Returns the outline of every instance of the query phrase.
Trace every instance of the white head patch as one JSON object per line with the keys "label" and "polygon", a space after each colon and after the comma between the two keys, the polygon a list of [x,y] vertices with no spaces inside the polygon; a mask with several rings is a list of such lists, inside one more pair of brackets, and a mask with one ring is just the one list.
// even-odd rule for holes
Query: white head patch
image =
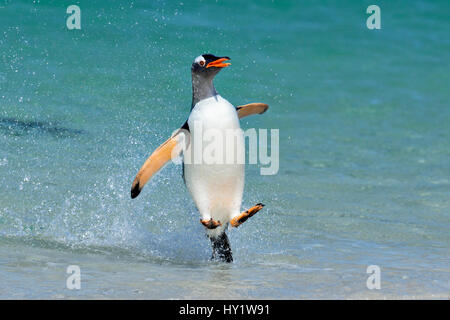
{"label": "white head patch", "polygon": [[196,63],[202,66],[204,66],[206,62],[206,61],[202,55],[201,55],[197,57],[196,57],[194,61],[194,63]]}

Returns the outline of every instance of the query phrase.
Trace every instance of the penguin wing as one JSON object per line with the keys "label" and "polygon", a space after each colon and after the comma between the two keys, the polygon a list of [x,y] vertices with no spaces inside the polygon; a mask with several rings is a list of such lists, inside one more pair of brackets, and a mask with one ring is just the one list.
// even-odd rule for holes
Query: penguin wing
{"label": "penguin wing", "polygon": [[236,107],[236,110],[240,119],[250,115],[257,114],[262,114],[267,111],[269,107],[267,104],[261,103],[252,103],[248,104]]}
{"label": "penguin wing", "polygon": [[131,198],[133,199],[137,197],[147,182],[170,160],[174,159],[180,155],[183,150],[186,139],[189,139],[188,134],[189,131],[183,130],[184,126],[157,148],[148,158],[138,172],[133,182],[131,189]]}

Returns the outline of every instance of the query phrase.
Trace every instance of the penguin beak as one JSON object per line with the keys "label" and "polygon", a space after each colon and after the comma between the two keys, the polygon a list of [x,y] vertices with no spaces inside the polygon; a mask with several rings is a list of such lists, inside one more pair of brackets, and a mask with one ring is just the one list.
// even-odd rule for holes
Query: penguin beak
{"label": "penguin beak", "polygon": [[224,61],[227,61],[231,59],[227,57],[223,57],[209,63],[208,64],[206,67],[206,68],[213,67],[223,68],[228,66],[232,64],[230,63],[224,63]]}

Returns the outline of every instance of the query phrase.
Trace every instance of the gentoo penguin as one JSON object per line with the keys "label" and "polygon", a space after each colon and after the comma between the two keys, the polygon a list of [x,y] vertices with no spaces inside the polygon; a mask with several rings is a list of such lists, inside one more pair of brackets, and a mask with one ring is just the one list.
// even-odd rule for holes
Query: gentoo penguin
{"label": "gentoo penguin", "polygon": [[[204,54],[197,57],[191,66],[192,84],[193,92],[191,110],[188,118],[182,127],[152,153],[141,168],[135,178],[131,190],[131,198],[136,198],[150,178],[168,162],[181,154],[183,158],[183,178],[201,216],[200,222],[204,225],[213,249],[212,259],[227,262],[233,262],[232,253],[228,238],[225,232],[229,224],[233,227],[237,227],[263,208],[264,204],[259,203],[244,212],[240,211],[244,187],[244,172],[245,164],[242,160],[245,155],[245,149],[243,133],[240,129],[239,119],[254,114],[263,114],[268,108],[268,104],[254,103],[236,107],[218,94],[213,84],[214,77],[224,68],[230,65],[228,57],[217,57],[211,54]],[[206,156],[210,150],[215,150],[210,153],[212,160],[207,161]]]}

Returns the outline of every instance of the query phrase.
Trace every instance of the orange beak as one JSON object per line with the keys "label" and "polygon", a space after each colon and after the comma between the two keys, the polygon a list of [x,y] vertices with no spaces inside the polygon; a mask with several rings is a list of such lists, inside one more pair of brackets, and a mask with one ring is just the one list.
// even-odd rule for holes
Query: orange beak
{"label": "orange beak", "polygon": [[216,60],[209,63],[206,67],[206,68],[213,67],[217,67],[221,68],[226,67],[232,64],[230,63],[224,63],[224,61],[231,60],[228,58],[220,58]]}

